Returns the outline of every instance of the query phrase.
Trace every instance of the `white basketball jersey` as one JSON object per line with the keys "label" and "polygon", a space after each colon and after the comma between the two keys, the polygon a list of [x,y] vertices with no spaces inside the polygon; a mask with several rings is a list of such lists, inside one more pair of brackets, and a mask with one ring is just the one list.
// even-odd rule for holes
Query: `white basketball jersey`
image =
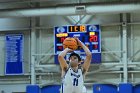
{"label": "white basketball jersey", "polygon": [[64,76],[62,81],[62,85],[61,90],[62,88],[62,93],[82,93],[83,87],[83,82],[84,84],[83,79],[82,70],[80,69],[76,70],[78,71],[76,72],[71,68],[69,68],[65,74],[65,76]]}

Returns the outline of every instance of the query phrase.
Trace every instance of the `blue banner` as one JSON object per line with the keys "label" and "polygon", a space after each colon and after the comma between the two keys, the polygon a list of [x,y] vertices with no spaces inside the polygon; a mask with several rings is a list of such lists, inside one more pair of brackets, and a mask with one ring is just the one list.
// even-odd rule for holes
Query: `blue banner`
{"label": "blue banner", "polygon": [[6,46],[6,53],[5,68],[5,74],[8,75],[23,74],[23,35],[21,34],[8,34],[10,35],[6,35],[6,44],[5,42]]}

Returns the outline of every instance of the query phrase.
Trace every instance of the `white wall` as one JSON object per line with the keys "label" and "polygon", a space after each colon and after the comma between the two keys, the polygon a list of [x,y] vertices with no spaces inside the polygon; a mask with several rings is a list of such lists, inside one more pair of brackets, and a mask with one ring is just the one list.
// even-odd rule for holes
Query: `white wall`
{"label": "white wall", "polygon": [[1,25],[0,26],[0,31],[13,30],[13,29],[15,30],[18,29],[16,30],[21,29],[23,29],[21,30],[26,29],[30,27],[30,18],[0,18]]}
{"label": "white wall", "polygon": [[[13,85],[15,84],[10,84],[8,85],[0,85],[0,90],[0,93],[9,93],[18,92],[18,93],[22,92],[26,92],[26,84],[19,84]],[[1,91],[5,91],[3,92],[1,92]]]}

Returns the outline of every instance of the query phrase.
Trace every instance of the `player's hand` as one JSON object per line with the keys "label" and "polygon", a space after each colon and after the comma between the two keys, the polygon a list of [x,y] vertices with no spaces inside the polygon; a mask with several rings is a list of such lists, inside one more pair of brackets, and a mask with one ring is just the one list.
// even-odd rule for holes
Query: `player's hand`
{"label": "player's hand", "polygon": [[81,47],[82,43],[79,39],[80,38],[74,37],[76,40],[78,44],[79,47],[80,45]]}
{"label": "player's hand", "polygon": [[66,52],[70,52],[68,53],[75,51],[69,48],[64,48],[68,51]]}

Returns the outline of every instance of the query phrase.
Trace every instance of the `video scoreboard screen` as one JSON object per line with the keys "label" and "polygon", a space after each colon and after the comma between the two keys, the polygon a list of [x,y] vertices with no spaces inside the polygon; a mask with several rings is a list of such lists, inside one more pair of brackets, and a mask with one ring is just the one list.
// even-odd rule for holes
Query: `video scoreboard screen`
{"label": "video scoreboard screen", "polygon": [[[92,59],[91,63],[101,63],[101,35],[100,26],[98,25],[75,25],[77,26],[71,25],[73,26],[63,26],[55,27],[54,30],[55,33],[54,34],[55,41],[54,44],[54,50],[55,54],[56,54],[54,58],[55,58],[55,63],[58,64],[59,64],[58,59],[58,55],[62,50],[63,52],[63,46],[62,44],[65,39],[65,38],[70,37],[78,37],[89,49],[92,53]],[[73,52],[75,52],[79,54],[84,61],[86,55],[85,54],[83,49],[78,49]],[[66,58],[68,60],[69,55],[67,55]]]}

